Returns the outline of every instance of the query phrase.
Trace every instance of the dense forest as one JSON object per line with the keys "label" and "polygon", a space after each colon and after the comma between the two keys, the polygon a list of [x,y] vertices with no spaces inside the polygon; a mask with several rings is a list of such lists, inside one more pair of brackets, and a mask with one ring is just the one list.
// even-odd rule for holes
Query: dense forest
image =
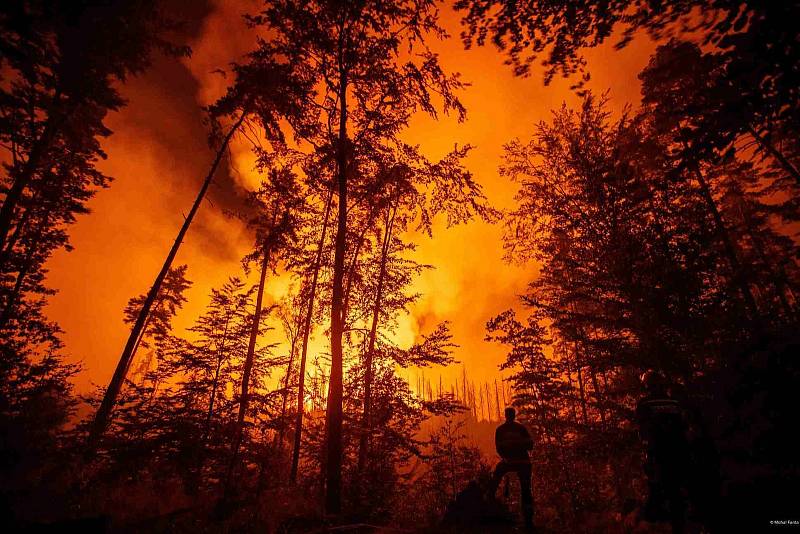
{"label": "dense forest", "polygon": [[[509,476],[495,502],[469,501],[473,489],[486,486],[496,462],[493,433],[509,406],[530,433],[535,526],[541,532],[668,532],[670,525],[645,522],[636,514],[648,493],[637,404],[646,393],[642,373],[662,375],[685,420],[686,526],[688,532],[765,532],[800,525],[800,467],[796,409],[800,367],[800,2],[787,1],[347,0],[186,2],[181,0],[7,0],[0,5],[0,509],[7,531],[196,532],[519,532],[518,479]],[[247,43],[243,53],[204,65],[220,88],[211,100],[182,103],[202,120],[159,135],[194,139],[173,157],[191,159],[201,173],[180,183],[161,175],[145,201],[155,203],[176,187],[186,200],[157,228],[167,244],[150,264],[129,257],[103,267],[123,281],[148,264],[144,285],[112,316],[97,312],[85,332],[68,332],[51,305],[62,287],[52,281],[53,262],[73,249],[73,234],[87,221],[97,221],[96,200],[108,197],[132,219],[146,208],[118,192],[110,168],[150,173],[145,153],[117,154],[111,122],[137,103],[137,82],[194,63],[197,32],[218,12],[234,13],[239,29],[220,39]],[[523,272],[523,286],[510,299],[479,308],[481,342],[504,355],[493,375],[478,364],[483,355],[464,351],[458,323],[473,300],[446,314],[421,311],[423,299],[447,294],[447,283],[421,283],[446,260],[442,235],[477,226],[491,228],[497,240],[463,239],[455,246],[505,261],[492,268],[496,287],[508,286],[503,271]],[[558,94],[556,108],[508,134],[489,116],[482,124],[500,139],[493,173],[474,172],[476,147],[458,137],[482,104],[466,106],[471,90],[487,80],[464,78],[437,46],[455,42],[461,59],[480,53],[514,79]],[[600,62],[613,64],[635,45],[648,52],[634,97],[624,101],[592,78]],[[234,241],[244,247],[218,285],[194,290],[201,273],[185,248],[221,249]],[[70,336],[102,337],[99,323],[124,321],[126,338],[102,356],[107,373],[73,350]],[[449,123],[443,151],[427,149],[419,124]],[[121,233],[103,250],[145,250],[145,245]],[[516,191],[510,203],[494,202],[495,183]],[[499,104],[521,114],[529,95]],[[215,232],[209,213],[241,233]],[[80,284],[95,284],[87,265]]]}

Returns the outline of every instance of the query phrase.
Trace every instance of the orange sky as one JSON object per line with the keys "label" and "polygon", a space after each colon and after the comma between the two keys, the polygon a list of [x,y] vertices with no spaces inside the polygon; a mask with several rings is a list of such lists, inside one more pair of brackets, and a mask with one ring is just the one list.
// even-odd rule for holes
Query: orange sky
{"label": "orange sky", "polygon": [[[238,15],[258,2],[217,0],[194,34],[192,58],[180,61],[160,59],[146,75],[132,80],[122,89],[130,104],[107,120],[115,134],[102,143],[109,157],[100,167],[115,179],[110,189],[102,191],[89,203],[92,213],[79,219],[70,231],[75,251],[56,253],[49,264],[49,285],[59,291],[50,302],[47,314],[62,326],[69,359],[83,362],[84,371],[77,380],[78,390],[85,391],[92,382],[106,386],[129,332],[121,313],[129,298],[149,288],[212,160],[199,108],[219,95],[229,80],[211,72],[237,59],[253,44]],[[536,273],[536,265],[510,266],[502,261],[501,227],[475,222],[451,229],[435,228],[433,239],[420,239],[417,260],[437,267],[421,276],[414,289],[424,294],[409,316],[402,320],[397,342],[408,346],[421,328],[426,333],[440,320],[450,320],[458,357],[475,381],[492,380],[504,355],[503,348],[483,341],[486,319],[516,304],[516,297]],[[460,72],[471,85],[461,97],[469,112],[465,123],[444,117],[439,122],[416,116],[404,137],[433,159],[446,153],[455,143],[476,145],[466,163],[495,207],[509,207],[516,186],[497,174],[503,144],[516,137],[527,138],[538,120],[547,119],[552,108],[578,101],[562,79],[544,88],[539,70],[528,78],[514,78],[498,52],[490,47],[464,51],[458,37],[458,18],[445,9],[443,24],[455,37],[434,45],[446,70]],[[188,293],[189,303],[175,321],[179,333],[191,324],[207,303],[210,288],[219,286],[231,275],[240,274],[239,258],[250,248],[250,238],[239,223],[224,216],[222,210],[230,200],[231,180],[244,185],[253,179],[250,157],[243,142],[233,147],[233,165],[218,177],[174,264],[189,264],[188,278],[195,283]],[[644,37],[619,53],[606,46],[588,53],[591,88],[598,92],[609,89],[614,108],[639,101],[638,74],[655,47]],[[446,385],[462,372],[460,365],[425,372],[434,381],[442,373]],[[287,279],[273,279],[268,288],[269,298],[277,298],[287,290]],[[327,350],[327,341],[318,336],[310,350]]]}

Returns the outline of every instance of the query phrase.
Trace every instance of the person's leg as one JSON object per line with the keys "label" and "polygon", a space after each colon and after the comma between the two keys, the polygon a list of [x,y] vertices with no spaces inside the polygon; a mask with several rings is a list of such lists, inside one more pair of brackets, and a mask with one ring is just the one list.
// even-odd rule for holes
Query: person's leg
{"label": "person's leg", "polygon": [[686,504],[681,485],[679,480],[670,480],[667,486],[666,492],[666,497],[669,504],[670,522],[673,534],[682,534],[685,532],[686,516]]}
{"label": "person's leg", "polygon": [[488,495],[493,498],[496,496],[496,492],[503,477],[509,470],[509,464],[502,459],[496,466],[492,476],[489,483]]}
{"label": "person's leg", "polygon": [[530,464],[523,464],[517,468],[520,485],[521,496],[520,500],[525,521],[526,526],[531,527],[533,526],[533,521],[534,511],[533,507],[532,484],[531,478],[532,476],[532,469]]}
{"label": "person's leg", "polygon": [[667,514],[668,498],[665,488],[664,481],[664,470],[660,464],[649,457],[645,467],[645,471],[647,478],[647,494],[643,509],[643,515],[645,520],[649,522],[658,522],[667,520],[669,518]]}

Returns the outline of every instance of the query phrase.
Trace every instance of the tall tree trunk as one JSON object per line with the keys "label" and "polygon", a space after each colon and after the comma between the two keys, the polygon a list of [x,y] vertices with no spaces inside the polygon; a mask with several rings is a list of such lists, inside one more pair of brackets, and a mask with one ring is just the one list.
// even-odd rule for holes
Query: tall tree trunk
{"label": "tall tree trunk", "polygon": [[133,350],[146,322],[154,302],[183,240],[202,202],[231,139],[244,120],[246,114],[245,111],[229,130],[216,154],[210,169],[187,216],[144,302],[121,355],[114,373],[90,428],[88,453],[91,453],[97,440],[105,430],[108,425],[109,419],[127,373]]}
{"label": "tall tree trunk", "polygon": [[580,402],[581,406],[581,411],[584,424],[588,424],[588,418],[587,407],[584,382],[582,374],[581,364],[579,362],[576,367],[577,367],[577,375],[579,387]]}
{"label": "tall tree trunk", "polygon": [[464,406],[466,407],[468,406],[467,383],[467,379],[465,367],[462,366],[462,398]]}
{"label": "tall tree trunk", "polygon": [[[158,312],[164,300],[156,298],[157,301],[151,309],[151,313],[148,316],[143,326],[140,334],[133,348],[128,362],[128,366],[125,371],[125,376],[127,377],[139,348],[144,338],[148,333],[147,329],[149,326],[154,314]],[[143,376],[142,385],[144,382],[144,378]]]}
{"label": "tall tree trunk", "polygon": [[11,292],[8,296],[7,302],[0,316],[0,330],[5,328],[14,315],[13,310],[21,295],[24,281],[34,264],[34,254],[39,242],[41,238],[41,231],[37,231],[37,234],[29,250],[16,278],[15,283]]}
{"label": "tall tree trunk", "polygon": [[287,369],[284,382],[284,390],[282,394],[281,417],[281,425],[278,433],[276,434],[274,442],[277,445],[282,445],[286,429],[285,419],[286,415],[288,401],[290,380],[294,363],[294,358],[296,351],[297,333],[291,339],[289,359],[287,365]]}
{"label": "tall tree trunk", "polygon": [[249,403],[249,386],[254,360],[256,343],[260,326],[264,287],[270,258],[270,251],[269,246],[265,244],[263,256],[258,289],[252,324],[250,331],[249,341],[242,374],[240,395],[237,420],[232,448],[231,462],[229,466],[225,487],[225,495],[229,493],[232,481],[232,475],[236,465],[243,432],[244,421]]}
{"label": "tall tree trunk", "polygon": [[470,382],[469,396],[470,394],[470,401],[472,409],[474,419],[478,422],[478,408],[475,396],[475,392],[474,381]]}
{"label": "tall tree trunk", "polygon": [[387,213],[383,243],[381,254],[379,274],[373,307],[371,324],[364,364],[364,393],[362,419],[362,426],[360,434],[357,469],[360,473],[365,465],[369,444],[369,437],[371,430],[371,389],[373,377],[373,360],[384,284],[386,276],[389,251],[391,247],[391,239],[397,208],[396,202],[391,210],[391,214]]}
{"label": "tall tree trunk", "polygon": [[345,328],[348,315],[353,282],[357,268],[359,254],[364,243],[366,241],[365,236],[370,227],[371,227],[378,210],[373,207],[371,207],[364,225],[358,235],[355,248],[352,254],[350,264],[346,270],[347,280],[344,292],[342,312],[343,320],[343,325]]}
{"label": "tall tree trunk", "polygon": [[[578,416],[576,407],[574,402],[569,402],[570,411],[572,416],[572,420],[577,426],[578,420]],[[570,391],[573,391],[574,385],[572,378],[571,371],[568,365],[565,375],[567,379],[568,386]]]}
{"label": "tall tree trunk", "polygon": [[773,261],[768,256],[765,243],[757,226],[753,219],[749,209],[745,210],[742,206],[744,199],[740,199],[738,206],[739,214],[744,223],[747,234],[751,241],[753,248],[768,274],[776,296],[780,302],[786,317],[792,317],[796,315],[795,311],[788,301],[786,296],[791,294],[791,288],[788,281],[789,279],[783,266],[780,261]]}
{"label": "tall tree trunk", "polygon": [[599,386],[597,378],[596,373],[593,368],[589,366],[590,377],[592,382],[593,387],[598,410],[600,417],[602,426],[605,427],[606,425],[606,419],[604,405]]}
{"label": "tall tree trunk", "polygon": [[744,280],[741,266],[737,254],[726,227],[712,194],[709,186],[699,166],[696,162],[691,162],[693,170],[699,185],[701,194],[713,218],[717,235],[722,244],[733,274],[734,283],[737,285],[749,313],[754,321],[758,321],[759,317],[758,310],[755,299],[746,280]]}
{"label": "tall tree trunk", "polygon": [[313,267],[311,283],[305,320],[303,327],[303,335],[298,377],[297,409],[296,414],[294,439],[290,475],[290,481],[295,482],[297,477],[303,424],[306,368],[308,344],[313,318],[313,309],[322,257],[328,227],[333,195],[332,187],[327,198],[322,230]]}
{"label": "tall tree trunk", "polygon": [[343,319],[344,323],[347,319],[350,302],[350,298],[352,294],[352,286],[357,267],[357,261],[362,247],[365,240],[365,235],[371,224],[372,218],[371,214],[364,226],[361,230],[357,239],[355,248],[352,255],[350,265],[346,271],[347,273],[347,281],[344,292],[342,311]]}
{"label": "tall tree trunk", "polygon": [[798,185],[800,185],[800,171],[766,138],[762,136],[752,127],[748,127],[748,131],[761,148],[765,150],[780,164],[782,168],[794,178]]}
{"label": "tall tree trunk", "polygon": [[4,248],[0,250],[0,271],[5,270],[6,266],[6,262],[12,253],[15,246],[24,231],[29,219],[31,218],[34,211],[33,208],[37,201],[38,193],[34,193],[34,194],[29,201],[30,205],[21,214],[18,220],[15,224],[14,232],[6,240]]}
{"label": "tall tree trunk", "polygon": [[339,88],[339,102],[340,106],[337,157],[338,219],[335,247],[331,310],[331,363],[326,414],[326,430],[325,495],[325,509],[330,514],[338,514],[341,510],[341,468],[342,464],[343,382],[343,319],[342,315],[344,262],[346,249],[347,215],[347,165],[348,161],[347,112],[347,76],[342,66],[343,57],[340,57]]}
{"label": "tall tree trunk", "polygon": [[212,386],[202,439],[200,441],[200,447],[204,446],[210,432],[211,422],[213,418],[214,408],[219,381],[219,377],[224,356],[224,352],[230,320],[230,315],[226,319],[221,342],[217,352],[217,359],[214,376],[212,382]]}

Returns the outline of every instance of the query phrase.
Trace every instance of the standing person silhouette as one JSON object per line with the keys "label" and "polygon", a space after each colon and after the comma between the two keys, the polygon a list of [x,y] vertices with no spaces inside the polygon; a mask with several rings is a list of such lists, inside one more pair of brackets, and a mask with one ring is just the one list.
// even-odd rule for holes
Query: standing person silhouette
{"label": "standing person silhouette", "polygon": [[495,443],[497,452],[501,458],[495,469],[489,485],[490,496],[494,497],[498,487],[504,476],[511,472],[515,472],[519,478],[521,495],[520,499],[526,528],[533,529],[533,502],[531,484],[532,469],[529,452],[533,447],[533,441],[527,429],[521,424],[515,421],[515,409],[510,407],[505,409],[505,415],[506,421],[497,428],[495,435]]}
{"label": "standing person silhouette", "polygon": [[648,482],[648,494],[644,509],[644,518],[650,521],[669,520],[673,534],[682,534],[685,530],[686,505],[684,495],[686,483],[686,470],[688,463],[688,444],[683,409],[679,402],[669,395],[666,377],[659,372],[650,370],[640,377],[647,394],[637,403],[636,416],[642,441],[645,447],[646,458],[644,467]]}

